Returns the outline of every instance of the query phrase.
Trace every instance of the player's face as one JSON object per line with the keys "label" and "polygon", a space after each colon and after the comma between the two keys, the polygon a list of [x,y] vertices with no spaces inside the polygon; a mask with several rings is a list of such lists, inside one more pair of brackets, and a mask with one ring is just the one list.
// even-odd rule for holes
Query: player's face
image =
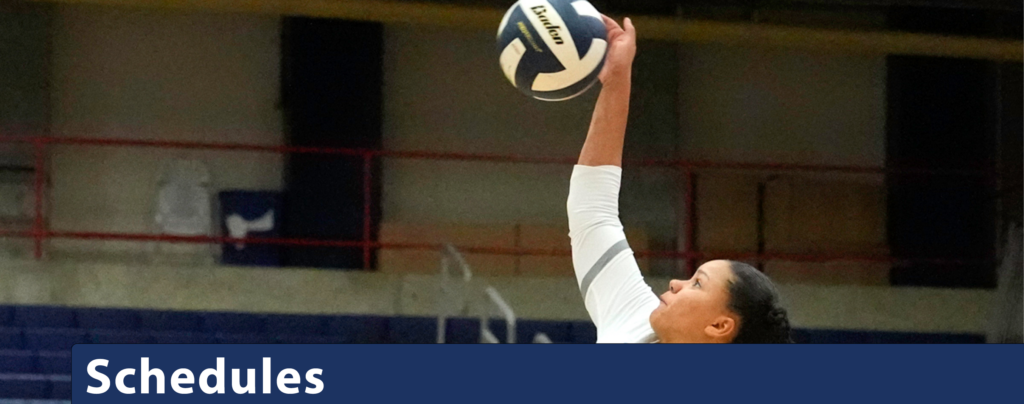
{"label": "player's face", "polygon": [[[650,316],[650,321],[653,328],[663,342],[711,342],[717,339],[716,332],[727,332],[731,330],[714,328],[721,327],[736,326],[736,316],[727,308],[730,297],[729,284],[734,277],[728,261],[710,261],[700,267],[692,278],[686,281],[680,280],[672,280],[668,291],[660,296],[661,304]],[[731,320],[733,324],[720,324]]]}

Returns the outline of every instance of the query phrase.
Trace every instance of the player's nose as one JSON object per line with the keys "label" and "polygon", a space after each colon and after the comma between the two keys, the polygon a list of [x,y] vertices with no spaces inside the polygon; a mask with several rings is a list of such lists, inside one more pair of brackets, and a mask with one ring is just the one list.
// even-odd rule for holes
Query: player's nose
{"label": "player's nose", "polygon": [[669,289],[671,293],[677,293],[681,290],[683,289],[684,282],[680,280],[676,279],[674,279],[669,281]]}

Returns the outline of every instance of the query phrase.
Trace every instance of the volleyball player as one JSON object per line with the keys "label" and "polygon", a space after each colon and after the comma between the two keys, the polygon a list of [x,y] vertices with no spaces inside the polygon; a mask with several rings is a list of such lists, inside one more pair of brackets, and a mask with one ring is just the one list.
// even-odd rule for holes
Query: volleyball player
{"label": "volleyball player", "polygon": [[618,209],[622,154],[631,90],[631,69],[636,50],[635,28],[629,18],[622,26],[605,16],[609,46],[605,67],[600,75],[602,86],[588,134],[572,176],[567,206],[574,266],[586,307],[597,328],[599,343],[790,343],[790,328],[786,311],[780,307],[776,288],[763,273],[744,263],[722,260],[706,262],[690,280],[670,280],[668,292],[657,297],[644,281],[624,235]]}

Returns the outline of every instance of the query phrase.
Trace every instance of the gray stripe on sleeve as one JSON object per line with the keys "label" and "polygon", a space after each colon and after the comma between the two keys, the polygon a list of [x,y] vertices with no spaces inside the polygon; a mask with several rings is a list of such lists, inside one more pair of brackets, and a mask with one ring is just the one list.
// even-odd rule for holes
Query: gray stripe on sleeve
{"label": "gray stripe on sleeve", "polygon": [[629,248],[627,240],[623,239],[609,248],[595,263],[586,274],[581,283],[581,293],[585,300],[589,288],[591,284],[596,277],[608,264],[613,258],[623,251]]}

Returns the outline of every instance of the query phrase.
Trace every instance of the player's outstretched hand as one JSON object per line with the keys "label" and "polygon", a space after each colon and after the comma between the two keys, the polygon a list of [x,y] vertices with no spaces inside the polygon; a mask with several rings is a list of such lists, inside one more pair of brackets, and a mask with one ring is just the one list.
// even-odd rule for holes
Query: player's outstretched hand
{"label": "player's outstretched hand", "polygon": [[629,80],[632,65],[636,52],[636,31],[630,19],[626,17],[623,23],[624,28],[608,16],[601,15],[608,31],[608,50],[605,64],[599,78],[604,85],[624,78]]}

